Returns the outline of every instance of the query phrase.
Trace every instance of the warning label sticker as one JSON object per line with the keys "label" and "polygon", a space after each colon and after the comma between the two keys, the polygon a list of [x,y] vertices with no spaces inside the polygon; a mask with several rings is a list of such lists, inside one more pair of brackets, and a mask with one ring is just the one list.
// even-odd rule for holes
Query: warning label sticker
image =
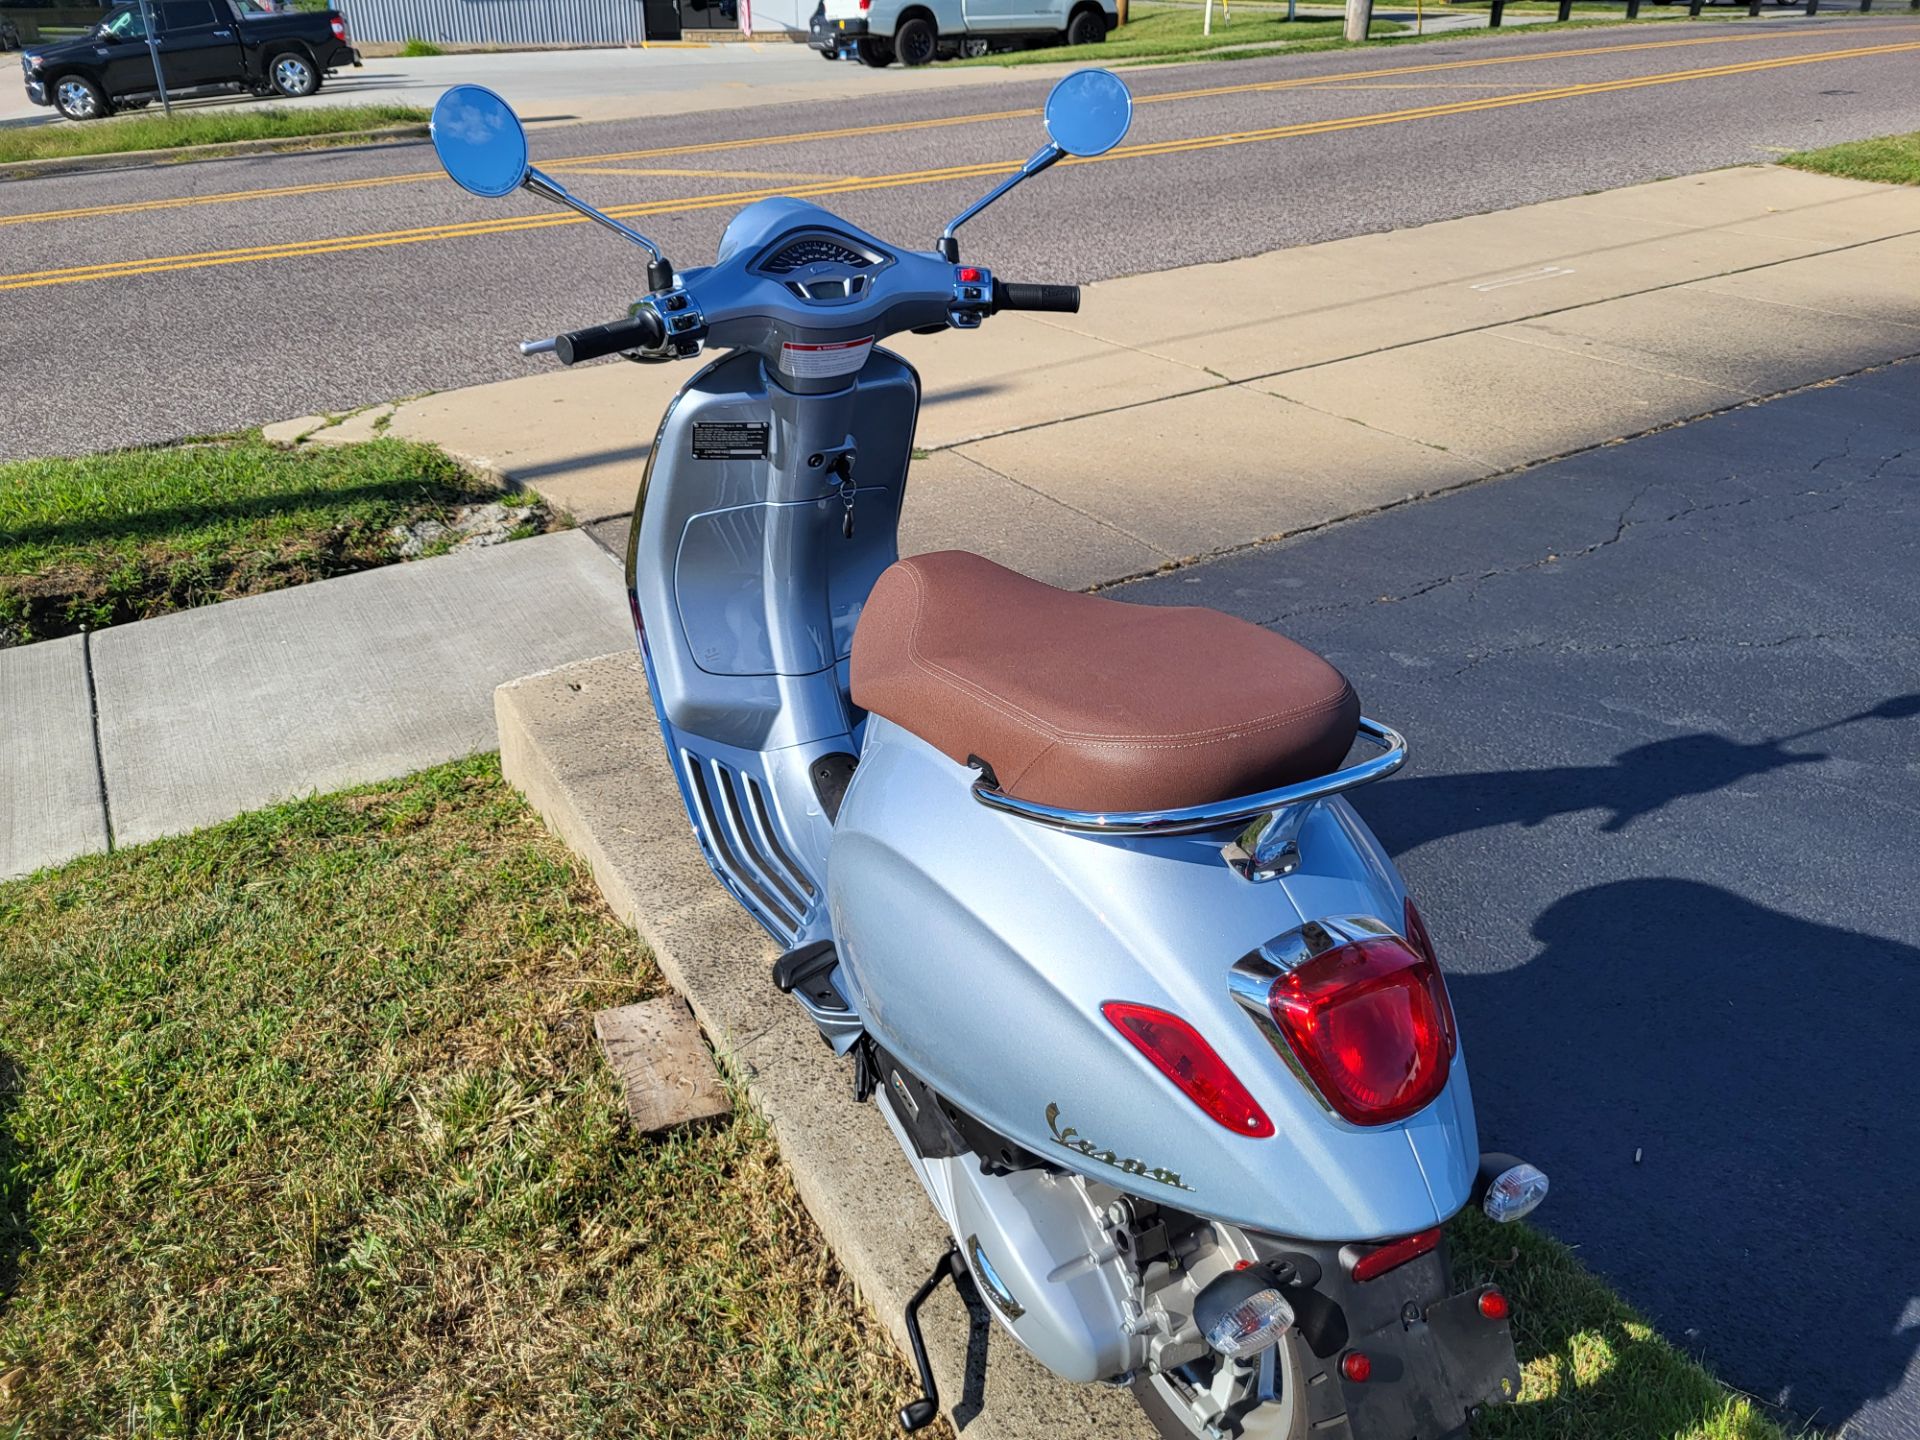
{"label": "warning label sticker", "polygon": [[769,425],[765,423],[725,422],[696,422],[693,427],[692,448],[696,459],[765,459],[769,452]]}
{"label": "warning label sticker", "polygon": [[797,378],[828,378],[856,372],[864,365],[875,342],[874,335],[862,339],[818,344],[787,343],[782,346],[780,369]]}

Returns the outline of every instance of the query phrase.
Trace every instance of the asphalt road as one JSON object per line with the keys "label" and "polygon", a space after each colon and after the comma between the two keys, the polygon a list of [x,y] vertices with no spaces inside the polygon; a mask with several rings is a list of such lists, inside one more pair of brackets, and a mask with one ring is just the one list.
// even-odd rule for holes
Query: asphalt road
{"label": "asphalt road", "polygon": [[[1129,145],[1098,162],[1062,165],[991,209],[964,233],[965,249],[1011,279],[1086,281],[1404,226],[1766,157],[1782,150],[1913,128],[1920,16],[1824,20],[1789,18],[1504,35],[1386,49],[1128,71],[1141,103]],[[41,179],[0,185],[0,456],[64,453],[203,433],[527,373],[514,341],[610,319],[642,287],[640,251],[526,195],[484,203],[437,177],[429,149],[416,144]],[[536,160],[602,206],[620,207],[684,266],[708,260],[726,219],[753,196],[811,190],[850,220],[895,243],[930,244],[944,221],[1037,146],[1046,80],[1017,79],[847,101],[547,129],[537,134]]]}
{"label": "asphalt road", "polygon": [[1483,1145],[1531,1157],[1554,1181],[1539,1220],[1725,1380],[1849,1437],[1920,1438],[1920,1180],[1920,894],[1910,881],[1920,809],[1920,483],[1920,364],[1910,363],[1590,453],[1432,501],[1120,589],[1120,599],[1215,606],[1279,629],[1330,656],[1353,680],[1369,713],[1409,734],[1408,770],[1353,797],[1399,862],[1439,942],[1471,1067]]}

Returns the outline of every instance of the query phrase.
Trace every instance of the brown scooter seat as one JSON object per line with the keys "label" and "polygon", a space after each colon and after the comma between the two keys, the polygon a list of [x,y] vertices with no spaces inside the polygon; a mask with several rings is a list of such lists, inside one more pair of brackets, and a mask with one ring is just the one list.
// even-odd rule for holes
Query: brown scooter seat
{"label": "brown scooter seat", "polygon": [[859,619],[852,648],[851,679],[854,703],[908,729],[956,761],[985,760],[1008,795],[1061,808],[1097,812],[1156,810],[1222,801],[1325,774],[1339,766],[1356,735],[1360,704],[1347,679],[1327,661],[1278,634],[1210,609],[1125,603],[1054,588],[966,552],[945,551],[900,560],[882,573]]}

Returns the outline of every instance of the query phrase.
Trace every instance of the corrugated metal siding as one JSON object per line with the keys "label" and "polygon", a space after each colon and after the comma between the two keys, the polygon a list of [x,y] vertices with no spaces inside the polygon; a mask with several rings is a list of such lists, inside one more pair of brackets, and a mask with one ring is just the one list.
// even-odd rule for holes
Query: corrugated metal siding
{"label": "corrugated metal siding", "polygon": [[637,43],[646,37],[641,0],[337,0],[354,39],[372,42],[402,42],[412,37],[435,42],[508,45]]}

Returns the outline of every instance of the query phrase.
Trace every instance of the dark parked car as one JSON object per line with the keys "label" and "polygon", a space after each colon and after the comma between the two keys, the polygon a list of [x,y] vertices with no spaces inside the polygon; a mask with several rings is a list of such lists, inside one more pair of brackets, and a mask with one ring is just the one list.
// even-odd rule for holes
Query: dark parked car
{"label": "dark parked car", "polygon": [[[161,72],[170,95],[233,91],[298,98],[318,91],[324,75],[342,66],[362,64],[338,10],[270,12],[249,0],[152,0]],[[22,57],[28,98],[77,120],[102,118],[120,108],[140,108],[158,93],[141,5],[125,4],[112,8],[94,28],[79,38],[27,47]]]}

